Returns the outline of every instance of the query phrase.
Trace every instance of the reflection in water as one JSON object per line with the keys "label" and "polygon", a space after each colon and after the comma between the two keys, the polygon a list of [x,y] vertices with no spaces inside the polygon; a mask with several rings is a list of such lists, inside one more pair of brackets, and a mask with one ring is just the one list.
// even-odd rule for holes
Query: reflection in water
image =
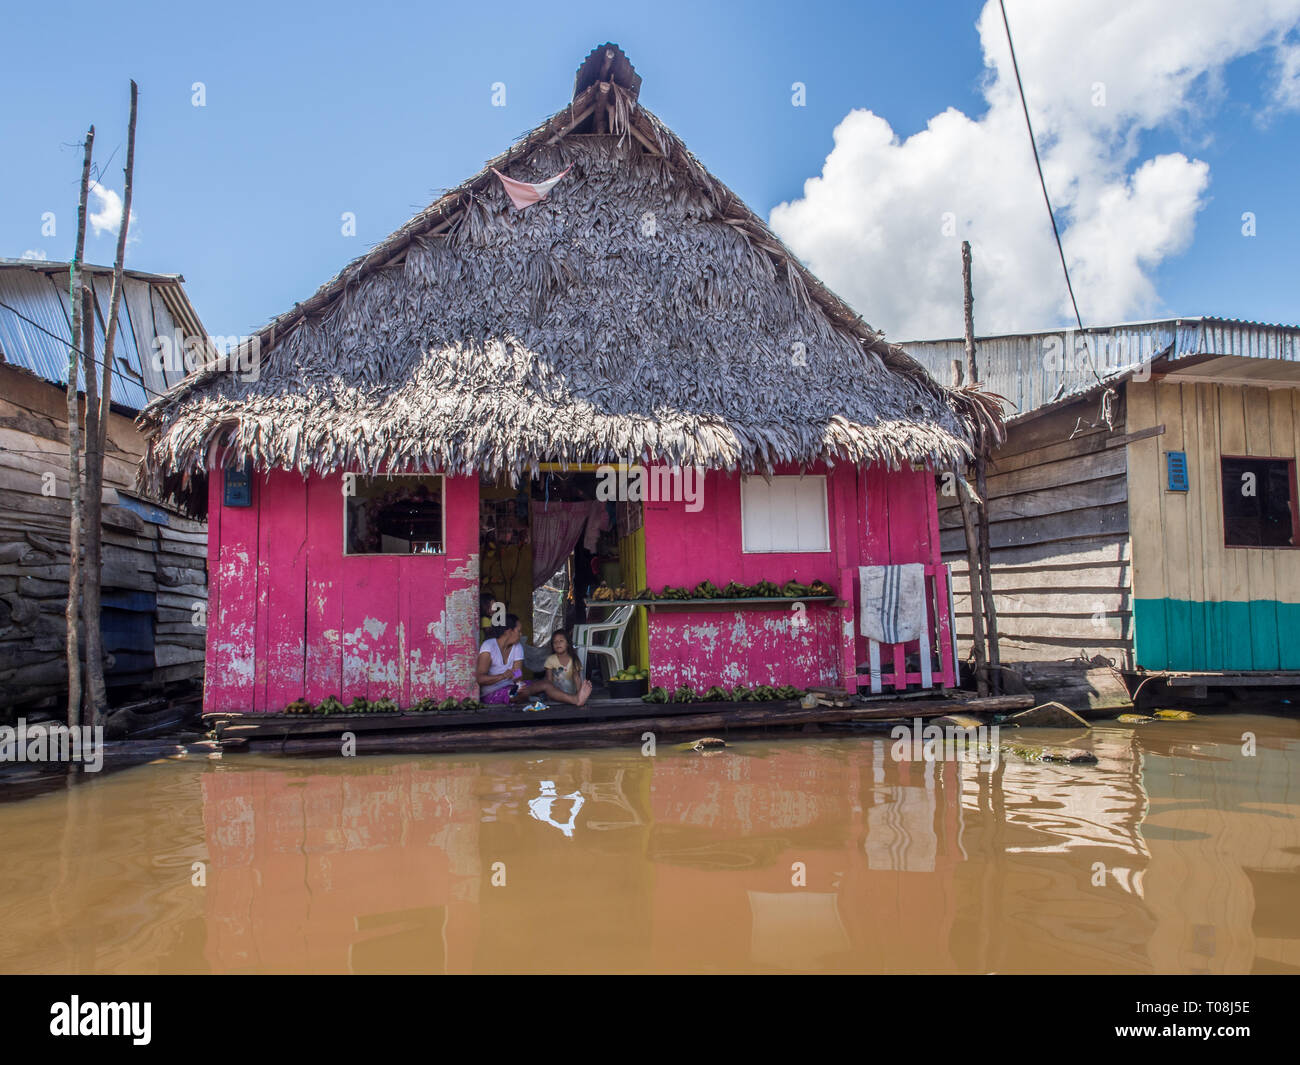
{"label": "reflection in water", "polygon": [[[572,753],[290,761],[233,755],[222,762],[168,762],[94,779],[62,792],[0,806],[0,972],[578,972],[582,971],[1183,972],[1300,971],[1300,831],[1296,822],[1298,726],[1292,719],[1235,716],[1143,728],[1097,727],[1080,740],[1099,756],[1095,766],[1063,766],[1004,759],[989,773],[973,762],[894,762],[880,732],[737,743],[712,757],[672,749],[644,759],[636,748]],[[1258,736],[1258,751],[1244,755],[1241,736],[1247,729]]]}
{"label": "reflection in water", "polygon": [[[528,801],[529,813],[535,819],[559,829],[566,837],[573,837],[577,816],[585,802],[580,791],[575,791],[565,796],[557,796],[554,781],[545,780],[540,782],[540,795]],[[557,799],[568,800],[570,804],[568,821],[564,823],[556,822],[551,815]]]}

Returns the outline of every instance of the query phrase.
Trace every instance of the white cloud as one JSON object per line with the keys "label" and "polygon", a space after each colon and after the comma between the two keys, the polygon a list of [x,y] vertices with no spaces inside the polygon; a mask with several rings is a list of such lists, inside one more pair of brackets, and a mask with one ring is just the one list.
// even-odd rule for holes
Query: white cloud
{"label": "white cloud", "polygon": [[[121,195],[114,190],[107,188],[96,182],[92,182],[88,189],[95,201],[89,209],[88,220],[96,237],[106,232],[116,233],[121,223],[123,212],[123,201]],[[128,242],[134,242],[130,234],[137,221],[137,214],[133,209],[130,220],[131,225],[128,231]]]}
{"label": "white cloud", "polygon": [[1300,43],[1289,43],[1278,47],[1277,64],[1277,83],[1273,86],[1272,95],[1273,102],[1279,107],[1285,109],[1300,109]]}
{"label": "white cloud", "polygon": [[[1300,0],[1191,0],[1177,5],[1164,0],[1007,0],[1008,13],[1048,186],[1085,324],[1123,320],[1160,310],[1151,275],[1161,262],[1187,247],[1209,186],[1209,166],[1179,152],[1140,159],[1140,135],[1155,128],[1179,130],[1206,118],[1223,97],[1222,74],[1227,62],[1266,48],[1275,48],[1280,81],[1264,95],[1300,107],[1300,54],[1290,54],[1282,38],[1300,22]],[[901,141],[885,119],[867,110],[854,110],[840,122],[821,174],[806,182],[802,197],[772,210],[772,227],[816,274],[895,340],[961,335],[960,241],[969,238],[973,247],[977,330],[982,333],[1043,327],[1072,317],[1049,221],[1037,179],[998,4],[992,0],[977,20],[986,69],[986,113],[975,119],[952,108],[930,119],[925,129]]]}
{"label": "white cloud", "polygon": [[45,261],[48,257],[46,252],[42,249],[29,249],[22,252],[21,259],[26,260]]}

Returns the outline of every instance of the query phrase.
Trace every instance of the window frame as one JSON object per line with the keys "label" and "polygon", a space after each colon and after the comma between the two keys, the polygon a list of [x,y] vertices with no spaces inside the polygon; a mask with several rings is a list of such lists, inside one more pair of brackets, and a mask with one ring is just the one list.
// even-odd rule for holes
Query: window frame
{"label": "window frame", "polygon": [[434,552],[353,552],[349,550],[349,526],[348,507],[349,499],[355,497],[342,492],[342,554],[344,558],[429,558],[442,559],[447,556],[447,534],[446,475],[442,473],[414,472],[363,474],[350,471],[359,480],[363,478],[370,480],[394,480],[405,477],[424,478],[437,478],[439,483],[441,522],[441,550]]}
{"label": "window frame", "polygon": [[[740,483],[741,553],[748,555],[801,554],[831,554],[831,539],[828,479],[826,474],[779,474],[766,477],[759,475],[742,475]],[[823,518],[824,542],[825,546],[813,548],[787,547],[764,549],[748,547],[745,497],[746,485],[751,480],[767,483],[779,480],[791,480],[798,481],[815,480],[820,483],[821,490],[820,495]]]}
{"label": "window frame", "polygon": [[[1295,457],[1267,455],[1249,455],[1221,453],[1219,465],[1219,515],[1221,522],[1221,538],[1225,550],[1300,550],[1300,501],[1297,497],[1297,461]],[[1224,460],[1281,462],[1286,463],[1289,476],[1289,500],[1292,524],[1292,539],[1298,541],[1288,545],[1232,544],[1227,542],[1227,515],[1224,504],[1226,484],[1223,468]]]}

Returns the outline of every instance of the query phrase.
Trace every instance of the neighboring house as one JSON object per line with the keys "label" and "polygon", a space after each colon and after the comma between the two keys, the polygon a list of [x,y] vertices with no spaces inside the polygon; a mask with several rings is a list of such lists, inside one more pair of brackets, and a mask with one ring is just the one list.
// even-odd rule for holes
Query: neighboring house
{"label": "neighboring house", "polygon": [[[66,383],[71,332],[69,313],[69,265],[46,261],[0,260],[0,716],[22,709],[59,706],[66,698],[66,607],[69,550],[68,441]],[[204,339],[202,327],[184,292],[181,276],[126,271],[114,357],[113,404],[104,469],[102,627],[110,705],[177,683],[195,681],[202,676],[206,597],[205,526],[153,501],[135,487],[145,440],[133,422],[148,399],[180,381],[184,374],[183,357],[156,357],[156,353],[182,352],[187,338]],[[95,297],[95,352],[102,357],[112,277],[110,268],[88,266]]]}
{"label": "neighboring house", "polygon": [[[1111,703],[1124,697],[1112,670],[1087,661],[1099,656],[1125,675],[1130,691],[1143,681],[1163,698],[1197,695],[1212,687],[1300,685],[1300,522],[1297,515],[1296,459],[1300,452],[1300,328],[1206,317],[1128,324],[1086,331],[1049,331],[978,339],[977,367],[982,386],[1015,402],[1006,444],[995,455],[988,478],[992,555],[1002,659],[1026,671],[1032,684],[1047,689],[1064,680],[1082,705]],[[962,359],[963,341],[945,340],[905,345],[941,381],[953,381],[953,363]],[[965,546],[954,498],[940,508],[944,557],[954,562],[958,593],[965,591]],[[969,643],[969,601],[959,598],[959,630]]]}
{"label": "neighboring house", "polygon": [[[205,710],[278,710],[298,698],[391,699],[404,706],[430,696],[474,696],[481,560],[558,534],[544,478],[568,471],[569,504],[599,463],[704,468],[698,508],[674,491],[624,500],[613,517],[626,588],[826,581],[842,597],[807,603],[658,605],[649,611],[645,648],[655,684],[854,684],[870,649],[856,631],[859,564],[921,563],[929,606],[923,640],[885,647],[883,671],[905,684],[951,685],[955,678],[932,471],[959,462],[970,438],[958,400],[818,282],[738,198],[700,165],[676,136],[638,102],[640,78],[613,45],[595,50],[578,71],[572,102],[491,164],[518,183],[558,181],[542,201],[517,209],[490,167],[448,193],[258,335],[258,374],[235,374],[220,366],[195,375],[145,413],[158,426],[145,462],[152,485],[176,499],[206,476],[213,590]],[[530,572],[515,553],[504,569],[517,581]]]}

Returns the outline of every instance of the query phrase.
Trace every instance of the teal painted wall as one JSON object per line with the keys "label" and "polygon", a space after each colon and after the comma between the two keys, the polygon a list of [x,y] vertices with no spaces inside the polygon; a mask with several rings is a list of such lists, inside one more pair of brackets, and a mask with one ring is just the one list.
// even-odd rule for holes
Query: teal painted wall
{"label": "teal painted wall", "polygon": [[1263,600],[1244,602],[1201,602],[1167,599],[1135,599],[1134,612],[1137,666],[1150,670],[1263,670],[1300,669],[1300,604]]}

